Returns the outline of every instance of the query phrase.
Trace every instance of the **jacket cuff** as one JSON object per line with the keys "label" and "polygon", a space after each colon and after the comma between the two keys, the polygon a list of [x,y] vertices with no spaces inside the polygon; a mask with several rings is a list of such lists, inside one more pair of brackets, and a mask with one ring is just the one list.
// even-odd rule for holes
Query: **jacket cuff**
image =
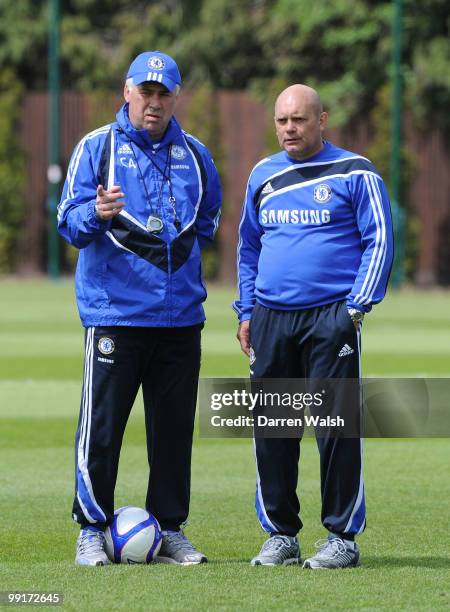
{"label": "jacket cuff", "polygon": [[94,200],[89,202],[88,207],[88,213],[87,217],[89,225],[96,229],[100,230],[104,230],[106,231],[110,228],[111,224],[111,220],[102,220],[97,217],[96,210],[96,201]]}
{"label": "jacket cuff", "polygon": [[368,313],[372,309],[372,305],[364,306],[358,303],[356,303],[352,300],[347,298],[346,302],[347,308],[352,308],[364,313]]}

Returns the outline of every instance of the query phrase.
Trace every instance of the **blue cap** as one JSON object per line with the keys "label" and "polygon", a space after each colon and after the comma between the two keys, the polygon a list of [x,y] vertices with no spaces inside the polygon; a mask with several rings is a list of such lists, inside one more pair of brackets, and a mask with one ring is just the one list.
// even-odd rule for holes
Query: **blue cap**
{"label": "blue cap", "polygon": [[130,65],[126,78],[132,78],[134,84],[138,85],[144,82],[151,81],[158,82],[165,86],[168,90],[173,91],[177,85],[181,85],[181,76],[176,62],[169,56],[159,51],[146,51],[137,56]]}

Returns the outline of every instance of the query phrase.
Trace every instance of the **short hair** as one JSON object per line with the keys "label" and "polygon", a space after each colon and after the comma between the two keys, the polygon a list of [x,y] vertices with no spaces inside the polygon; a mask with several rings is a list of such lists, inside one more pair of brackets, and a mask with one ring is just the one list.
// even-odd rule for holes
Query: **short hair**
{"label": "short hair", "polygon": [[[135,87],[137,86],[135,85],[132,77],[128,77],[130,78],[126,79],[125,84],[128,88],[130,90]],[[180,85],[176,84],[174,89],[173,92],[176,95],[174,96],[178,96],[180,92],[181,88]]]}

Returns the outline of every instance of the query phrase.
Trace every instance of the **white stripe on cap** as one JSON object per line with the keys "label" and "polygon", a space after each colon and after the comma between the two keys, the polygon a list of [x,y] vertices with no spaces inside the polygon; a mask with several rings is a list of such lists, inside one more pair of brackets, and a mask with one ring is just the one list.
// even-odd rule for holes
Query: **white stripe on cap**
{"label": "white stripe on cap", "polygon": [[162,82],[163,76],[163,74],[161,73],[154,72],[150,71],[147,75],[147,81],[153,81]]}

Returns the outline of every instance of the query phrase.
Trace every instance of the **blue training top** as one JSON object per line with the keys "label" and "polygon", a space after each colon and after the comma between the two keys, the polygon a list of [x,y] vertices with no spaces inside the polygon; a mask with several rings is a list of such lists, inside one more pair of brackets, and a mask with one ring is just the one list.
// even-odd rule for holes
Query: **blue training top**
{"label": "blue training top", "polygon": [[[84,137],[75,149],[70,162],[58,213],[58,231],[70,243],[80,249],[76,275],[76,294],[81,319],[84,326],[140,326],[173,327],[199,324],[205,317],[202,305],[207,293],[202,281],[200,248],[210,243],[217,229],[220,214],[221,192],[218,174],[210,154],[204,145],[181,129],[176,120],[172,118],[161,141],[153,142],[147,130],[136,130],[129,121],[127,103],[118,113],[116,122],[98,129]],[[106,189],[118,184],[124,193],[125,208],[111,221],[98,220],[95,210],[97,185],[102,183]],[[148,219],[153,213],[163,221],[163,230],[158,235],[147,230]]]}
{"label": "blue training top", "polygon": [[324,141],[323,149],[317,154],[303,161],[292,159],[284,151],[264,159],[254,167],[248,182],[239,231],[238,256],[238,284],[240,297],[233,305],[241,322],[250,319],[255,302],[272,309],[285,310],[306,309],[346,299],[348,306],[366,312],[384,297],[392,263],[393,253],[392,223],[389,199],[385,185],[374,166],[368,159]]}

